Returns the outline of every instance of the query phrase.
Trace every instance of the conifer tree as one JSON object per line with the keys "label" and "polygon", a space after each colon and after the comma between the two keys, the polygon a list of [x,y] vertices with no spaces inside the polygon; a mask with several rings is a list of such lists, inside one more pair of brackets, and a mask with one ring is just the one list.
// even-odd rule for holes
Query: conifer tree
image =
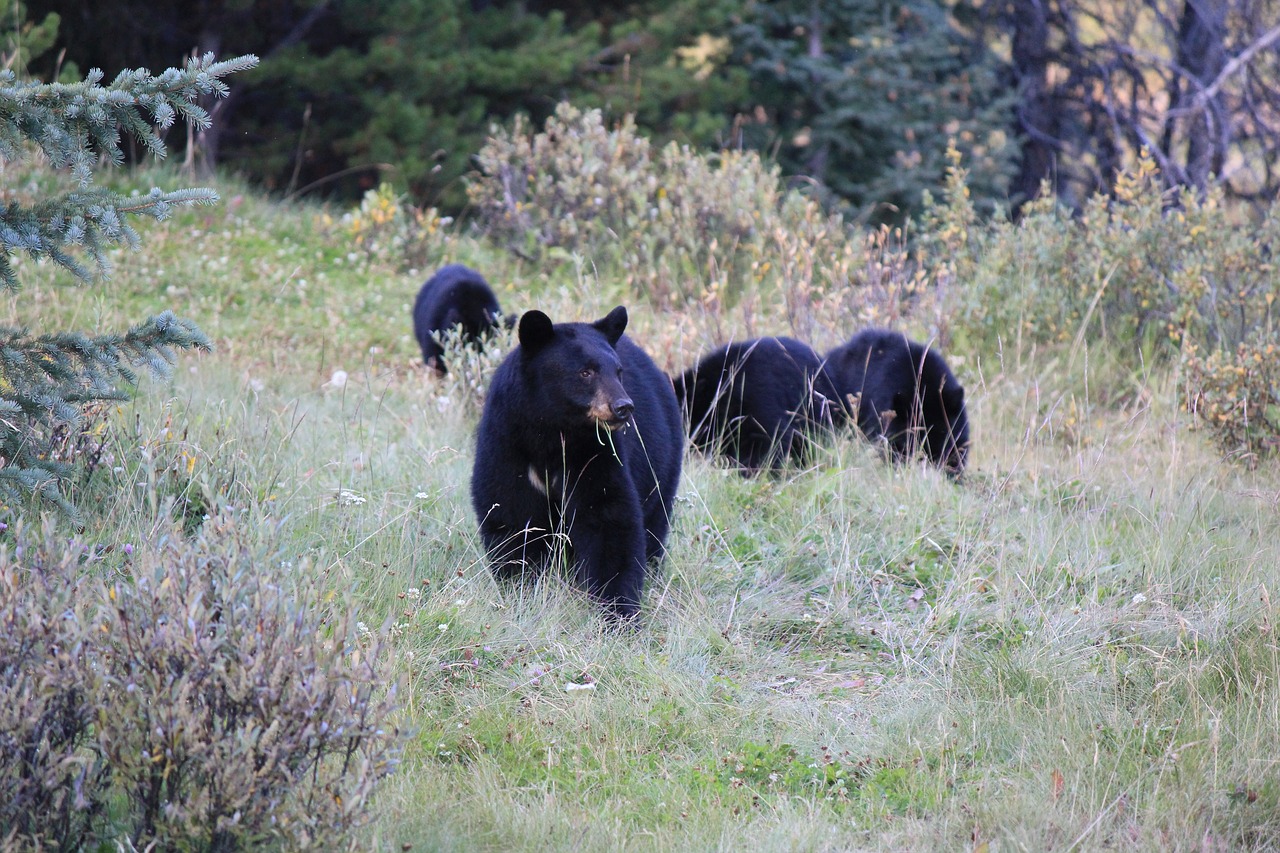
{"label": "conifer tree", "polygon": [[[159,158],[166,150],[159,133],[180,118],[198,128],[209,125],[209,115],[196,101],[204,94],[222,98],[229,92],[222,78],[257,64],[252,54],[220,62],[209,54],[153,76],[147,69],[124,70],[107,86],[102,72],[94,68],[82,82],[68,84],[21,81],[9,70],[0,71],[0,163],[21,160],[40,150],[54,168],[70,170],[77,186],[71,192],[29,203],[0,196],[0,288],[14,292],[20,285],[10,257],[19,251],[65,268],[79,283],[98,283],[110,277],[106,248],[116,243],[136,247],[140,237],[127,221],[129,214],[164,219],[176,205],[211,204],[219,198],[212,189],[155,190],[135,198],[93,185],[93,169],[102,159],[115,165],[123,161],[121,139],[126,133]],[[14,512],[32,500],[57,505],[73,517],[78,516],[67,487],[71,466],[54,452],[58,437],[80,427],[87,405],[126,398],[140,368],[161,376],[170,374],[177,349],[209,349],[209,342],[195,324],[166,311],[122,333],[57,332],[32,335],[27,329],[0,326],[0,501]]]}

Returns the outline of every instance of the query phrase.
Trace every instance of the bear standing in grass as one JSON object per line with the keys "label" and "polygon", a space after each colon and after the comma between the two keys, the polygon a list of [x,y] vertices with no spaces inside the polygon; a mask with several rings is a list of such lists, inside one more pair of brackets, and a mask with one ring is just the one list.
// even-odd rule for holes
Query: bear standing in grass
{"label": "bear standing in grass", "polygon": [[788,337],[768,337],[732,343],[710,353],[674,380],[675,392],[684,411],[692,443],[704,452],[722,455],[734,462],[745,476],[767,467],[777,471],[787,459],[801,465],[806,463],[811,442],[821,434],[830,432],[839,409],[837,392],[825,370],[821,358],[809,345]]}
{"label": "bear standing in grass", "polygon": [[907,459],[919,452],[953,476],[960,476],[966,464],[969,448],[969,428],[962,387],[937,350],[906,338],[902,333],[873,327],[855,334],[847,343],[827,353],[827,367],[846,408],[856,402],[855,421],[867,439],[885,441],[895,459]]}
{"label": "bear standing in grass", "polygon": [[413,310],[414,331],[421,348],[424,362],[441,375],[447,373],[438,334],[455,328],[460,329],[463,339],[470,345],[478,348],[482,343],[483,337],[499,326],[501,311],[496,296],[484,278],[475,270],[460,264],[451,264],[443,267],[424,283],[417,296]]}
{"label": "bear standing in grass", "polygon": [[529,311],[519,319],[518,344],[493,375],[478,430],[470,494],[493,570],[500,579],[542,570],[563,544],[579,584],[603,603],[609,616],[628,618],[637,615],[648,564],[663,555],[682,461],[683,437],[678,406],[668,377],[625,335],[627,312],[621,305],[596,323],[553,323],[542,311]]}

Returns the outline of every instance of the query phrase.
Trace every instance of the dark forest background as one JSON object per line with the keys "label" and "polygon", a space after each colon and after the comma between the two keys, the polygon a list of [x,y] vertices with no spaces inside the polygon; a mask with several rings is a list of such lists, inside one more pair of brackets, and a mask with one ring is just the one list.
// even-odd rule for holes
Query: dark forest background
{"label": "dark forest background", "polygon": [[775,157],[785,175],[865,221],[899,221],[942,184],[949,140],[961,150],[979,208],[1017,208],[1047,186],[1069,207],[1078,209],[1090,194],[1111,189],[1116,173],[1146,147],[1167,182],[1201,188],[1222,177],[1229,196],[1250,203],[1269,203],[1280,180],[1280,2],[1273,0],[648,0],[617,4],[543,0],[31,0],[24,8],[10,0],[6,17],[27,34],[5,46],[5,63],[36,78],[75,77],[90,68],[168,67],[191,53],[258,54],[260,68],[236,78],[231,97],[212,105],[214,125],[189,139],[168,139],[174,156],[199,172],[229,168],[280,194],[351,198],[387,180],[418,204],[455,212],[466,206],[463,180],[492,125],[522,114],[540,124],[561,100],[603,109],[611,121],[632,113],[640,130],[661,143],[672,140],[706,150],[741,145]]}

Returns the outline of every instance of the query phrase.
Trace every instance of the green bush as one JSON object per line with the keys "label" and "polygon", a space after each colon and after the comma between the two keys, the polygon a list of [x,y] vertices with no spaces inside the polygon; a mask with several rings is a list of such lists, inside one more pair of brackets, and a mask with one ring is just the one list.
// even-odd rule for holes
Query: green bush
{"label": "green bush", "polygon": [[105,693],[104,644],[95,633],[92,597],[84,593],[90,582],[77,571],[83,552],[69,547],[48,549],[10,544],[0,551],[0,848],[51,848],[71,851],[85,845],[105,805],[111,772],[92,745],[96,697]]}
{"label": "green bush", "polygon": [[1271,311],[1280,289],[1273,253],[1280,244],[1280,208],[1275,207],[1257,222],[1241,221],[1240,212],[1229,208],[1216,187],[1201,197],[1190,190],[1164,191],[1153,161],[1147,156],[1118,178],[1111,197],[1093,197],[1077,219],[1057,206],[1048,192],[1026,207],[1018,224],[1002,220],[980,224],[968,196],[965,173],[954,150],[945,195],[938,204],[930,200],[922,225],[921,260],[935,282],[954,282],[943,301],[955,324],[973,347],[989,351],[1012,345],[1069,345],[1074,352],[1087,342],[1106,342],[1136,366],[1140,359],[1168,364],[1183,358],[1186,404],[1223,448],[1251,460],[1280,447],[1280,385],[1274,365],[1277,340]]}
{"label": "green bush", "polygon": [[1136,344],[1151,355],[1168,360],[1177,357],[1185,340],[1233,349],[1268,321],[1271,302],[1280,290],[1270,255],[1280,234],[1280,216],[1274,211],[1258,223],[1241,222],[1216,189],[1201,198],[1192,191],[1164,191],[1153,159],[1145,157],[1118,178],[1111,196],[1094,196],[1077,219],[1055,204],[1050,193],[1026,207],[1019,223],[1001,220],[979,225],[966,189],[966,174],[953,150],[945,197],[939,204],[930,199],[922,225],[922,258],[935,277],[957,281],[948,301],[956,323],[977,339],[994,348],[999,339],[1045,343],[1102,338],[1121,345]]}
{"label": "green bush", "polygon": [[288,847],[334,847],[360,821],[373,786],[394,767],[400,737],[391,724],[392,703],[373,666],[378,649],[355,646],[352,626],[344,617],[325,618],[314,589],[296,589],[277,578],[279,561],[266,548],[253,544],[224,516],[206,523],[194,543],[172,535],[155,547],[90,546],[57,540],[50,527],[38,538],[19,531],[0,553],[0,697],[4,725],[0,732],[0,840],[12,845],[72,849],[125,836],[139,849],[235,850],[270,842]]}
{"label": "green bush", "polygon": [[509,130],[496,128],[478,158],[480,169],[468,186],[481,225],[502,244],[528,258],[579,254],[603,269],[619,267],[631,292],[665,306],[697,305],[711,312],[745,304],[761,315],[785,317],[798,334],[812,323],[812,313],[828,303],[862,314],[877,315],[862,302],[916,293],[911,275],[884,288],[884,271],[903,272],[904,264],[884,257],[893,242],[890,229],[866,236],[850,227],[839,214],[828,214],[816,201],[783,185],[776,166],[766,164],[754,151],[703,153],[671,143],[655,155],[629,118],[613,129],[606,127],[598,110],[584,112],[562,103],[541,132],[533,133],[519,120]]}
{"label": "green bush", "polygon": [[321,222],[322,227],[337,233],[349,241],[369,263],[387,263],[402,270],[425,270],[438,266],[447,251],[452,235],[448,229],[453,217],[442,217],[435,208],[418,209],[409,204],[386,182],[365,193],[359,205],[336,221],[326,215]]}
{"label": "green bush", "polygon": [[1219,347],[1201,355],[1197,347],[1189,346],[1184,365],[1186,389],[1186,406],[1209,431],[1225,452],[1237,455],[1252,466],[1259,457],[1280,452],[1280,343],[1280,336],[1272,329],[1237,344],[1234,350]]}

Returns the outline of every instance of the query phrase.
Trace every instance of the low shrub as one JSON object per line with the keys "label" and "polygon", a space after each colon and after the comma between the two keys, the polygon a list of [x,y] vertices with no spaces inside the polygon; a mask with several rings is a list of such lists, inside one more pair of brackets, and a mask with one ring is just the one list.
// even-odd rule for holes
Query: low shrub
{"label": "low shrub", "polygon": [[1106,342],[1135,366],[1140,362],[1170,364],[1183,357],[1186,405],[1225,450],[1251,460],[1280,448],[1280,413],[1274,353],[1277,345],[1272,309],[1280,289],[1273,252],[1280,246],[1280,207],[1256,221],[1242,221],[1239,212],[1228,208],[1216,187],[1201,197],[1191,190],[1164,190],[1153,160],[1146,156],[1118,178],[1111,197],[1094,196],[1077,218],[1056,205],[1048,191],[1026,208],[1020,222],[979,223],[969,198],[958,154],[954,151],[944,199],[928,201],[920,245],[922,262],[937,282],[954,282],[942,302],[969,346],[984,351],[1061,344],[1078,351],[1085,343]]}
{"label": "low shrub", "polygon": [[32,547],[9,540],[0,551],[0,848],[80,849],[90,839],[106,805],[111,772],[92,745],[97,697],[106,694],[104,646],[95,630],[93,598],[85,592],[92,583],[79,572],[83,549]]}
{"label": "low shrub", "polygon": [[472,177],[467,191],[483,228],[503,245],[526,257],[581,255],[601,268],[620,267],[629,290],[664,307],[696,307],[712,315],[737,306],[750,313],[785,318],[795,333],[804,334],[817,313],[843,329],[843,318],[830,315],[839,306],[875,321],[898,309],[880,300],[899,300],[920,291],[912,275],[883,289],[884,270],[902,273],[902,263],[884,263],[886,248],[895,248],[888,231],[864,235],[809,197],[784,185],[777,168],[750,151],[699,152],[672,142],[656,154],[628,117],[613,129],[606,126],[598,110],[584,112],[563,103],[538,133],[519,120],[510,129],[496,128],[478,157],[479,172]]}
{"label": "low shrub", "polygon": [[1280,452],[1280,336],[1274,330],[1267,330],[1237,344],[1234,349],[1215,348],[1202,355],[1195,345],[1189,346],[1184,365],[1186,407],[1211,434],[1224,452],[1239,457],[1252,466],[1259,458]]}
{"label": "low shrub", "polygon": [[994,349],[999,339],[1043,343],[1104,339],[1120,345],[1136,344],[1147,354],[1169,361],[1179,357],[1184,340],[1232,348],[1269,322],[1271,304],[1280,290],[1272,255],[1280,240],[1280,217],[1275,210],[1258,222],[1243,222],[1215,188],[1202,197],[1191,190],[1165,191],[1152,158],[1144,157],[1118,177],[1111,196],[1093,196],[1077,217],[1057,205],[1049,191],[1027,206],[1017,224],[1004,220],[979,224],[967,191],[965,173],[954,150],[943,200],[928,199],[922,224],[921,257],[936,278],[956,281],[947,301],[956,322],[975,339]]}
{"label": "low shrub", "polygon": [[407,203],[390,184],[382,183],[377,188],[368,190],[364,195],[359,206],[335,220],[327,215],[322,217],[321,226],[336,232],[351,243],[365,260],[388,265],[406,271],[410,270],[423,271],[439,265],[447,252],[453,235],[449,227],[453,221],[452,217],[442,217],[435,208],[417,208]]}
{"label": "low shrub", "polygon": [[373,787],[394,767],[400,738],[391,721],[393,696],[378,680],[373,663],[378,649],[358,646],[351,621],[323,612],[318,590],[278,578],[274,556],[241,534],[227,516],[210,520],[193,542],[171,535],[152,548],[95,548],[19,531],[0,553],[0,668],[6,724],[0,737],[0,801],[0,838],[18,846],[72,848],[124,838],[139,849],[236,850],[267,843],[296,847],[339,845],[361,818]]}

